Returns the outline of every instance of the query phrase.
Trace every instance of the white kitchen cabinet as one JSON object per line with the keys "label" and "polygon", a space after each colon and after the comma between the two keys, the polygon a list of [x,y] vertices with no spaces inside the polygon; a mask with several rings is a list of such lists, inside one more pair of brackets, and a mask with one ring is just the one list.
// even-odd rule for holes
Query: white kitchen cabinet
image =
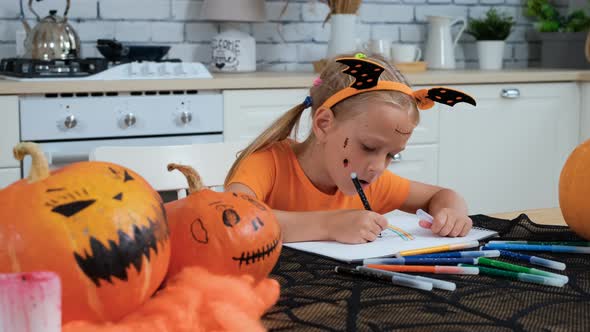
{"label": "white kitchen cabinet", "polygon": [[3,168],[1,169],[0,170],[0,189],[2,189],[8,185],[20,179],[20,168]]}
{"label": "white kitchen cabinet", "polygon": [[438,182],[438,172],[437,168],[438,164],[438,145],[434,144],[428,144],[426,145],[408,145],[405,150],[398,154],[395,159],[388,168],[394,173],[411,180],[436,185]]}
{"label": "white kitchen cabinet", "polygon": [[[280,116],[296,105],[302,103],[308,94],[308,89],[267,89],[263,90],[227,90],[223,92],[224,104],[224,141],[251,141],[255,138],[275,120]],[[302,116],[298,138],[303,138],[308,131],[309,125],[309,108]]]}
{"label": "white kitchen cabinet", "polygon": [[19,115],[18,96],[0,96],[0,115],[1,119],[0,124],[0,168],[16,167],[20,167],[20,162],[14,159],[12,152],[13,147],[20,141],[19,122]]}
{"label": "white kitchen cabinet", "polygon": [[[223,92],[224,100],[224,141],[250,141],[257,136],[275,120],[294,106],[302,102],[308,94],[308,89],[269,89],[265,90],[227,90]],[[433,109],[421,113],[420,123],[410,139],[409,144],[435,143],[438,139],[438,128],[439,114]],[[298,139],[306,137],[310,127],[309,109],[302,114]],[[419,90],[422,87],[414,87]]]}
{"label": "white kitchen cabinet", "polygon": [[451,109],[444,106],[440,114],[439,167],[439,184],[456,190],[466,198],[470,208],[470,213],[488,213],[552,207],[558,206],[558,182],[561,169],[568,155],[577,144],[579,137],[579,119],[580,101],[579,90],[576,83],[550,83],[544,84],[506,84],[455,86],[476,98],[478,105],[474,107],[461,103]]}
{"label": "white kitchen cabinet", "polygon": [[590,83],[580,83],[581,93],[581,104],[580,125],[580,142],[590,139]]}
{"label": "white kitchen cabinet", "polygon": [[[224,91],[224,140],[229,141],[252,140],[277,118],[292,107],[304,100],[308,93],[308,89],[273,89],[271,90],[254,90]],[[400,154],[401,159],[393,162],[390,169],[401,176],[417,181],[433,184],[437,184],[437,176],[438,132],[439,112],[434,108],[421,113],[420,122],[410,139],[406,150]],[[302,117],[298,138],[305,138],[309,130],[310,121],[308,109]]]}

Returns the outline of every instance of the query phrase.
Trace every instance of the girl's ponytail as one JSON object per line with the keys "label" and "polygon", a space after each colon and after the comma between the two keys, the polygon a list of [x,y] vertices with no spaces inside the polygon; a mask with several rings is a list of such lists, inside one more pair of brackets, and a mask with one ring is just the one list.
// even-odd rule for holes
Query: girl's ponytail
{"label": "girl's ponytail", "polygon": [[311,102],[308,96],[304,102],[295,106],[285,113],[274,122],[251,143],[247,146],[244,150],[240,151],[239,155],[226,176],[224,185],[227,186],[228,182],[232,178],[239,167],[242,161],[255,152],[262,150],[274,143],[286,139],[293,132],[297,132],[300,119],[304,110],[310,106]]}

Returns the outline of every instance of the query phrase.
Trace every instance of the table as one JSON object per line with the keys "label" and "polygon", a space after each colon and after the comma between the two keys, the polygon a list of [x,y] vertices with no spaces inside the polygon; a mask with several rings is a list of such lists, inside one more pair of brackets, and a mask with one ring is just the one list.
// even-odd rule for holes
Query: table
{"label": "table", "polygon": [[538,209],[522,211],[512,212],[499,213],[490,215],[493,217],[505,219],[513,219],[522,213],[528,215],[530,219],[535,221],[537,223],[547,225],[560,225],[565,226],[566,224],[560,209],[558,208],[549,208],[545,209]]}
{"label": "table", "polygon": [[[397,287],[382,281],[361,280],[333,273],[334,267],[343,263],[285,248],[271,276],[281,283],[281,298],[263,317],[262,322],[271,331],[471,331],[590,331],[590,260],[584,255],[534,253],[536,255],[561,261],[567,264],[567,270],[560,273],[567,274],[571,281],[564,287],[560,288],[507,280],[485,276],[453,276],[429,275],[437,278],[455,282],[458,288],[452,292],[440,290],[426,291]],[[500,231],[503,239],[552,240],[582,240],[566,228],[558,209],[546,209],[485,216],[481,215],[472,216],[474,224]]]}

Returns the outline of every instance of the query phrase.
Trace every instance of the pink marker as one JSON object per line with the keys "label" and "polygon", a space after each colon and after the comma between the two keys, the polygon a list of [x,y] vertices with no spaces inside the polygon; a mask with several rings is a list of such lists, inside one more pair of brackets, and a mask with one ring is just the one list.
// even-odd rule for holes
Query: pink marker
{"label": "pink marker", "polygon": [[61,285],[59,277],[55,272],[30,272],[28,273],[20,273],[0,274],[0,331],[46,332],[61,332]]}

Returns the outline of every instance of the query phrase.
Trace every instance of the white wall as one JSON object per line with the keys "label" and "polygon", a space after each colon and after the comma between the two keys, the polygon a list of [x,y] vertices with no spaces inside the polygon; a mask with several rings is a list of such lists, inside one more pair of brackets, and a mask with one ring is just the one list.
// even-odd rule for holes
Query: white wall
{"label": "white wall", "polygon": [[[199,61],[208,63],[210,59],[210,39],[218,32],[219,26],[199,19],[202,1],[190,0],[73,0],[70,14],[71,22],[83,40],[83,56],[99,56],[94,46],[96,38],[116,38],[121,41],[169,44],[173,46],[170,55],[188,61]],[[358,31],[360,37],[366,40],[373,38],[386,38],[405,43],[424,44],[426,37],[426,15],[441,15],[478,17],[491,7],[510,13],[516,19],[517,23],[509,40],[504,56],[505,67],[509,68],[533,66],[538,65],[540,48],[538,41],[532,40],[527,31],[531,29],[531,23],[523,14],[524,0],[364,0],[360,10]],[[299,71],[304,70],[312,71],[312,62],[325,56],[329,34],[329,23],[323,26],[323,22],[328,10],[325,4],[316,0],[291,0],[284,15],[279,17],[286,1],[266,0],[268,22],[243,24],[243,29],[252,33],[257,40],[259,70]],[[18,0],[2,0],[0,6],[0,58],[15,56],[16,30],[20,28]],[[477,62],[475,45],[472,37],[464,36],[457,53],[459,67],[477,67]],[[40,2],[34,1],[34,6],[42,16],[47,15],[49,9],[57,9],[62,13],[66,0],[44,0]],[[556,0],[562,7],[566,8],[570,0]],[[33,25],[33,16],[26,7],[26,0],[25,13]]]}

